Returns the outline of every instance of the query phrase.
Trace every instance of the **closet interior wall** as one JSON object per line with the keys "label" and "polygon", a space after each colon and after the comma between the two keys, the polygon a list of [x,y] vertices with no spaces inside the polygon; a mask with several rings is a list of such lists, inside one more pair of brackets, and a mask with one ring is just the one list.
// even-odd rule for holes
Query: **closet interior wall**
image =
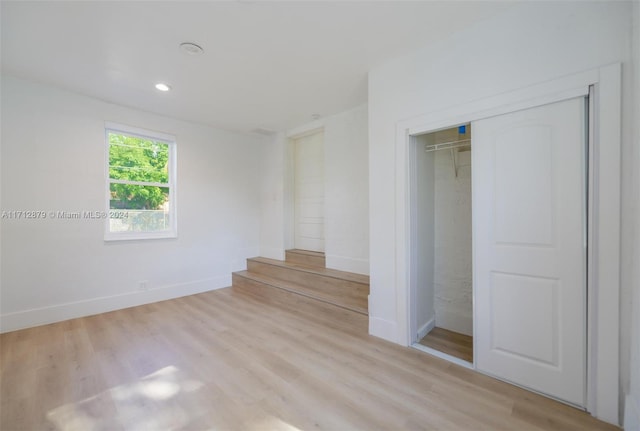
{"label": "closet interior wall", "polygon": [[466,134],[459,134],[458,127],[417,137],[416,165],[417,169],[417,203],[416,207],[418,224],[418,288],[416,294],[419,336],[424,336],[427,329],[434,326],[467,335],[473,336],[472,289],[471,172],[471,152],[468,146],[426,152],[425,148],[431,145],[470,139],[470,130],[467,126]]}

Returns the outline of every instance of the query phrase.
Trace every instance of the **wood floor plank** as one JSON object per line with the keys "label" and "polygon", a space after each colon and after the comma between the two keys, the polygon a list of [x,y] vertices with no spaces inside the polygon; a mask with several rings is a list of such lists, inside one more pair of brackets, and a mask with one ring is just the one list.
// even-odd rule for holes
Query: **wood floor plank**
{"label": "wood floor plank", "polygon": [[473,362],[473,338],[470,336],[458,333],[441,328],[435,327],[418,342],[423,345],[464,360],[468,362]]}
{"label": "wood floor plank", "polygon": [[405,348],[367,335],[368,317],[274,288],[240,288],[236,287],[0,335],[0,430],[42,430],[218,429],[225,430],[396,430],[400,429],[483,430],[609,430],[618,428],[599,422],[585,413],[410,348]]}

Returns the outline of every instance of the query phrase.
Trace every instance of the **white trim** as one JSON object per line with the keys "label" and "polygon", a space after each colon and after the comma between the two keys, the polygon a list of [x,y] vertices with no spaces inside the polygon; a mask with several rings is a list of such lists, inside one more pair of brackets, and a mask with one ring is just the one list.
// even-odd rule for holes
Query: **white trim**
{"label": "white trim", "polygon": [[201,293],[226,287],[231,285],[231,275],[215,277],[156,288],[145,291],[126,292],[122,294],[61,304],[51,306],[4,314],[0,316],[0,332],[6,332],[97,314],[156,302]]}
{"label": "white trim", "polygon": [[596,407],[595,403],[596,383],[596,379],[591,377],[595,375],[597,369],[596,365],[597,361],[592,359],[597,357],[597,345],[592,334],[595,334],[595,319],[590,318],[590,316],[597,316],[597,311],[596,302],[589,299],[595,297],[594,284],[591,280],[595,280],[595,256],[593,244],[595,232],[593,220],[594,220],[595,204],[594,194],[595,186],[595,160],[597,156],[595,141],[595,106],[599,103],[596,92],[593,86],[590,91],[588,105],[588,145],[587,149],[588,153],[588,166],[587,191],[587,276],[586,280],[587,286],[587,358],[586,395],[586,407],[588,411],[593,411]]}
{"label": "white trim", "polygon": [[[145,232],[110,232],[110,217],[105,217],[104,230],[104,242],[119,241],[178,238],[177,207],[177,146],[175,136],[168,134],[110,122],[105,122],[105,180],[106,190],[105,194],[106,206],[106,214],[110,214],[110,184],[126,184],[169,188],[169,228],[161,231]],[[148,139],[162,142],[168,145],[169,183],[163,183],[117,180],[111,180],[109,170],[109,154],[110,148],[109,133],[120,134]]]}
{"label": "white trim", "polygon": [[369,333],[386,340],[392,342],[397,342],[398,327],[397,322],[383,319],[375,317],[371,315],[371,300],[369,295]]}
{"label": "white trim", "polygon": [[112,184],[138,185],[143,186],[149,186],[166,188],[170,188],[170,184],[168,183],[149,182],[139,181],[119,180],[115,179],[111,179],[108,181]]}
{"label": "white trim", "polygon": [[422,345],[418,343],[413,343],[410,347],[417,349],[431,355],[448,361],[468,369],[474,369],[474,365],[472,363],[429,347]]}
{"label": "white trim", "polygon": [[[408,283],[409,293],[409,320],[408,325],[410,337],[408,342],[413,343],[417,342],[423,337],[419,336],[420,331],[417,329],[418,304],[417,294],[418,290],[418,277],[417,275],[419,262],[418,257],[416,235],[411,235],[411,232],[418,232],[418,192],[415,186],[418,182],[417,153],[417,140],[413,135],[406,136],[408,148],[408,175],[409,186],[409,223],[408,227],[410,236],[409,253],[410,262]],[[435,327],[435,310],[432,319]]]}
{"label": "white trim", "polygon": [[395,192],[396,200],[395,209],[396,231],[396,257],[395,262],[397,299],[396,306],[396,313],[398,319],[396,340],[407,347],[413,343],[412,318],[409,311],[411,307],[410,300],[415,275],[411,266],[407,264],[417,252],[415,243],[412,239],[412,211],[410,197],[415,194],[412,188],[410,168],[414,164],[411,160],[411,150],[414,145],[414,138],[409,134],[410,129],[403,122],[397,125],[396,136],[396,173]]}
{"label": "white trim", "polygon": [[137,127],[122,124],[113,122],[105,121],[105,129],[116,132],[123,132],[127,134],[142,138],[145,138],[157,141],[162,141],[166,143],[172,143],[176,141],[176,136],[166,133],[157,131],[153,131]]}
{"label": "white trim", "polygon": [[417,334],[417,340],[420,340],[435,328],[435,317],[433,317],[418,329]]}
{"label": "white trim", "polygon": [[369,275],[369,263],[368,259],[361,259],[343,256],[325,254],[326,267],[332,269],[365,275]]}
{"label": "white trim", "polygon": [[114,242],[127,241],[146,240],[161,239],[177,239],[177,232],[169,230],[162,230],[164,231],[148,232],[123,232],[115,233],[105,232],[104,239],[106,243]]}
{"label": "white trim", "polygon": [[[286,144],[285,149],[283,205],[283,224],[284,242],[285,250],[295,248],[295,167],[295,140],[304,137],[325,131],[325,119],[321,118],[291,129],[285,133]],[[323,233],[326,241],[326,222]]]}
{"label": "white trim", "polygon": [[[325,148],[324,137],[325,130],[324,125],[324,118],[301,126],[287,133],[287,138],[285,166],[284,208],[284,229],[285,235],[284,239],[285,249],[293,249],[297,248],[296,239],[296,229],[297,227],[295,190],[296,150],[296,140],[309,136],[322,133],[323,137],[322,143],[323,153]],[[325,246],[322,251],[326,251],[326,234],[327,224],[323,222],[323,238]],[[323,209],[326,221],[326,206],[323,205]],[[322,185],[326,189],[326,182]],[[326,166],[325,159],[322,164]]]}
{"label": "white trim", "polygon": [[294,155],[294,138],[286,138],[284,160],[283,208],[283,241],[285,250],[294,248],[294,240],[295,230],[294,226],[295,220],[295,200],[294,196],[295,192],[294,175],[295,170]]}
{"label": "white trim", "polygon": [[397,125],[411,135],[416,135],[448,128],[458,124],[466,124],[472,121],[484,119],[503,114],[544,105],[581,96],[588,96],[589,86],[599,81],[600,69],[595,69],[535,85],[521,89],[474,101],[461,105],[448,108],[402,121]]}
{"label": "white trim", "polygon": [[295,140],[313,134],[324,131],[325,119],[320,119],[302,125],[290,130],[285,133],[285,137],[286,141],[285,150],[283,204],[284,213],[283,214],[283,229],[285,250],[295,248],[295,196],[295,174]]}
{"label": "white trim", "polygon": [[396,241],[395,273],[397,322],[395,338],[390,335],[393,325],[388,322],[384,325],[370,323],[370,333],[408,346],[412,343],[410,302],[411,288],[410,258],[414,252],[411,241],[411,212],[410,201],[411,191],[409,151],[412,141],[410,136],[434,131],[480,119],[587,95],[591,85],[595,85],[596,95],[593,164],[593,200],[590,204],[592,211],[591,276],[590,303],[594,305],[589,314],[589,333],[588,410],[599,419],[619,425],[619,363],[620,203],[621,89],[621,64],[613,64],[506,93],[399,122],[396,129],[395,163],[396,171],[395,199]]}
{"label": "white trim", "polygon": [[594,236],[592,245],[594,278],[591,282],[593,286],[594,297],[589,299],[595,302],[596,309],[592,316],[593,329],[589,336],[589,341],[595,345],[596,357],[589,358],[594,361],[593,373],[587,377],[594,380],[595,390],[588,397],[589,409],[596,417],[610,423],[619,424],[619,346],[620,242],[621,132],[621,64],[601,68],[598,82],[593,83],[596,90],[594,156],[594,177],[593,228]]}
{"label": "white trim", "polygon": [[626,397],[625,407],[625,411],[623,424],[626,431],[640,431],[640,400],[634,398],[633,394],[628,394]]}

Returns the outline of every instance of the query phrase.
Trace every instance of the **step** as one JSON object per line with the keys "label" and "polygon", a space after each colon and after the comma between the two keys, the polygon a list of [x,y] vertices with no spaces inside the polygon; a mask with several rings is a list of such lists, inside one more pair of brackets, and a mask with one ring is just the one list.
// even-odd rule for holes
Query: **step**
{"label": "step", "polygon": [[342,282],[346,286],[350,286],[360,290],[365,286],[368,296],[369,284],[369,276],[347,272],[326,268],[320,268],[313,266],[260,257],[256,257],[247,259],[247,270],[253,272],[259,272],[279,278],[281,275],[283,280],[290,280],[296,282],[315,282],[322,283],[329,279],[334,279],[338,281],[330,283],[337,283]]}
{"label": "step", "polygon": [[368,304],[360,298],[342,295],[334,296],[305,285],[286,281],[263,274],[246,271],[241,271],[232,273],[232,283],[234,287],[256,288],[265,286],[279,289],[341,308],[364,315],[368,314],[367,310]]}
{"label": "step", "polygon": [[242,277],[293,292],[365,314],[368,312],[369,276],[330,269],[265,258],[257,257],[247,259],[247,271],[238,273]]}
{"label": "step", "polygon": [[295,263],[310,266],[325,268],[326,265],[325,254],[321,252],[310,251],[297,249],[291,249],[285,251],[285,258],[286,262]]}
{"label": "step", "polygon": [[338,306],[325,301],[303,295],[298,292],[292,292],[253,280],[236,273],[233,282],[233,290],[242,294],[259,299],[260,304],[273,304],[307,320],[313,321],[323,326],[327,326],[340,331],[358,336],[368,334],[368,317],[366,313]]}

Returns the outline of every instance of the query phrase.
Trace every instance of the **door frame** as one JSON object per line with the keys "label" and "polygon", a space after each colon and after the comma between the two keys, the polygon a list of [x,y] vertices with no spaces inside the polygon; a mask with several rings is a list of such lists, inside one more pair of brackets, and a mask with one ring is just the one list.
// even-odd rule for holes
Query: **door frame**
{"label": "door frame", "polygon": [[[322,118],[289,131],[286,135],[286,139],[284,199],[284,242],[285,250],[291,249],[295,247],[295,158],[295,141],[300,138],[325,131],[324,122]],[[324,230],[325,242],[326,240],[326,223]],[[325,252],[326,250],[326,242],[325,243]]]}
{"label": "door frame", "polygon": [[620,217],[621,91],[621,63],[616,63],[494,96],[399,122],[396,127],[395,153],[396,157],[396,232],[395,279],[398,340],[409,346],[412,342],[413,311],[412,298],[415,294],[415,245],[411,234],[417,222],[412,211],[411,195],[416,194],[412,185],[413,169],[410,155],[414,144],[413,136],[443,129],[456,125],[583,96],[591,95],[590,104],[589,181],[587,283],[587,409],[593,416],[610,423],[619,424],[619,355]]}

